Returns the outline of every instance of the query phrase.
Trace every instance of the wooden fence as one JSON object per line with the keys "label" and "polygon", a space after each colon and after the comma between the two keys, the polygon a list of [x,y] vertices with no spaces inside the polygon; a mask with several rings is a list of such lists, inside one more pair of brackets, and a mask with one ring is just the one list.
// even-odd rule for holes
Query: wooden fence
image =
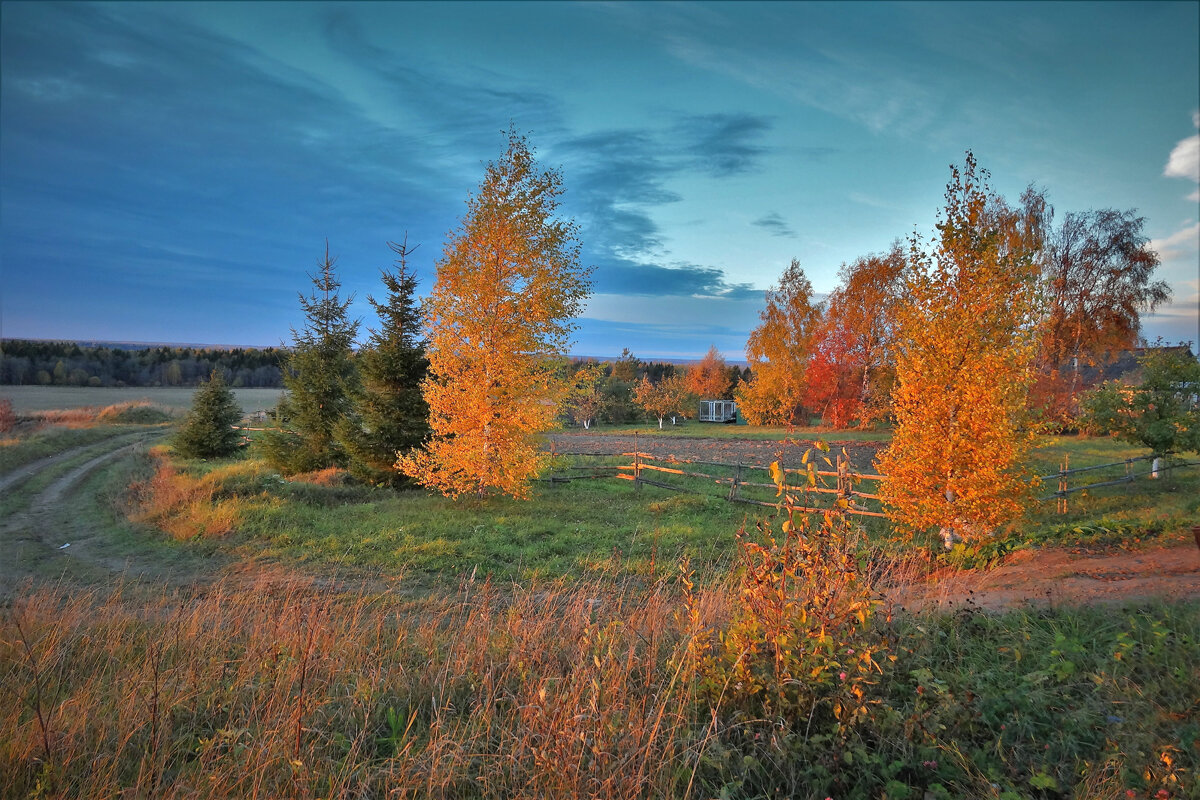
{"label": "wooden fence", "polygon": [[[696,490],[647,477],[646,473],[702,479],[718,486],[729,486],[722,498],[729,501],[775,508],[776,503],[744,496],[742,492],[743,487],[777,490],[776,483],[759,480],[756,473],[770,473],[770,466],[743,462],[689,461],[668,457],[659,457],[635,450],[621,453],[557,453],[562,456],[605,458],[623,457],[632,459],[630,463],[613,465],[576,465],[568,468],[574,475],[553,475],[544,480],[554,483],[600,478],[610,478],[632,481],[637,486],[647,485],[674,492],[698,494]],[[873,517],[885,517],[884,513],[865,508],[855,503],[856,498],[879,501],[879,494],[858,491],[855,484],[861,481],[879,481],[883,476],[851,471],[848,457],[838,453],[834,471],[806,467],[782,469],[783,474],[799,474],[805,476],[806,485],[792,485],[796,489],[806,492],[836,495],[835,499],[845,501],[843,505],[836,504],[831,508],[807,504],[796,509],[808,513],[835,511]],[[836,478],[836,486],[807,483],[810,474],[815,478]],[[733,475],[718,475],[698,468],[715,467],[731,470]]]}
{"label": "wooden fence", "polygon": [[[771,507],[778,504],[742,495],[742,488],[777,490],[776,483],[757,479],[756,473],[770,474],[770,466],[745,462],[689,461],[636,451],[619,453],[557,453],[578,458],[630,458],[629,464],[579,465],[568,467],[572,475],[552,475],[546,480],[552,483],[601,478],[614,478],[676,492],[698,494],[696,490],[647,477],[647,473],[703,479],[715,485],[729,487],[723,498],[729,501]],[[1056,482],[1057,490],[1036,499],[1040,501],[1057,500],[1057,513],[1067,513],[1067,495],[1084,490],[1130,483],[1139,479],[1154,478],[1170,470],[1193,466],[1200,466],[1200,462],[1174,462],[1162,463],[1143,473],[1136,472],[1136,463],[1155,460],[1153,456],[1142,456],[1109,463],[1069,469],[1069,460],[1064,460],[1059,471],[1038,477],[1044,483]],[[847,513],[872,517],[887,517],[882,511],[868,509],[856,503],[856,499],[880,501],[880,494],[859,491],[855,485],[862,481],[878,482],[884,476],[852,471],[846,454],[838,454],[834,470],[818,470],[809,466],[783,469],[784,474],[798,474],[807,477],[836,479],[835,485],[793,485],[795,489],[816,494],[829,494],[844,502],[831,508],[807,504],[796,509],[808,513],[842,510]],[[1112,468],[1124,468],[1123,476],[1079,485],[1070,485],[1072,476]],[[705,466],[732,470],[732,476],[702,471]]]}
{"label": "wooden fence", "polygon": [[[1122,461],[1077,468],[1069,468],[1069,454],[1063,461],[1059,471],[1048,475],[1039,476],[1042,482],[1057,481],[1056,491],[1036,499],[1040,501],[1057,500],[1057,512],[1061,514],[1067,512],[1067,498],[1070,493],[1101,487],[1130,483],[1138,479],[1157,479],[1160,473],[1179,468],[1200,465],[1200,462],[1171,462],[1155,464],[1145,473],[1137,473],[1134,465],[1139,462],[1150,461],[1161,461],[1154,456],[1143,456],[1126,459]],[[1069,486],[1071,476],[1083,473],[1119,467],[1124,469],[1124,473],[1121,477],[1075,486]]]}

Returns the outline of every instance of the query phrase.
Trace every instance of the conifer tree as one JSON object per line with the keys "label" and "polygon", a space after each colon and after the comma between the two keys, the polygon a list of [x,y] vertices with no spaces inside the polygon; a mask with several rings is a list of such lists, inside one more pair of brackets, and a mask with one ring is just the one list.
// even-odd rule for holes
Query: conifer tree
{"label": "conifer tree", "polygon": [[468,199],[467,212],[445,246],[436,283],[426,303],[431,374],[423,386],[433,435],[425,447],[397,462],[405,473],[450,496],[498,491],[518,497],[528,496],[529,480],[539,472],[547,458],[535,436],[553,425],[565,387],[558,370],[577,316],[590,289],[589,270],[579,266],[578,225],[557,217],[563,179],[557,170],[540,171],[525,138],[510,129],[508,148],[499,161],[489,164],[477,194]]}
{"label": "conifer tree", "polygon": [[357,478],[371,483],[398,486],[408,481],[408,477],[395,468],[398,455],[418,447],[429,434],[429,409],[423,397],[421,385],[427,374],[429,363],[425,353],[425,343],[420,334],[421,321],[415,298],[416,276],[407,266],[407,258],[417,247],[408,248],[406,236],[403,243],[388,242],[388,246],[397,256],[395,272],[382,270],[381,278],[388,293],[384,303],[367,296],[380,321],[380,329],[372,332],[367,345],[358,355],[359,388],[352,398],[352,414],[342,420],[337,429],[338,439],[349,460],[349,469]]}
{"label": "conifer tree", "polygon": [[191,458],[220,458],[232,455],[238,448],[241,437],[234,427],[242,417],[242,412],[232,392],[225,384],[221,370],[213,369],[209,381],[202,383],[194,394],[192,407],[183,426],[174,439],[175,450],[183,456]]}
{"label": "conifer tree", "polygon": [[319,273],[310,276],[315,290],[308,296],[300,294],[300,304],[306,318],[304,329],[293,331],[294,344],[284,371],[285,394],[278,406],[277,427],[260,439],[265,456],[272,465],[286,475],[345,465],[345,455],[335,436],[335,427],[350,409],[349,397],[357,382],[352,347],[359,323],[348,318],[348,308],[353,299],[341,300],[338,291],[340,285],[326,244],[325,259],[318,263]]}

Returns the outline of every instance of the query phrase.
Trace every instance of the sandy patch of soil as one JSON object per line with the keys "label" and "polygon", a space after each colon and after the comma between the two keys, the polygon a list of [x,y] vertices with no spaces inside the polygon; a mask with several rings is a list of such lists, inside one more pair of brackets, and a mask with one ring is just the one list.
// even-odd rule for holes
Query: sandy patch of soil
{"label": "sandy patch of soil", "polygon": [[888,592],[886,599],[904,609],[953,609],[967,607],[998,609],[1028,604],[1055,606],[1070,605],[1117,604],[1153,600],[1181,601],[1200,599],[1200,547],[1190,544],[1134,551],[1110,550],[1098,552],[1075,548],[1053,548],[1017,551],[991,570],[945,571],[931,575],[928,579],[903,585]]}

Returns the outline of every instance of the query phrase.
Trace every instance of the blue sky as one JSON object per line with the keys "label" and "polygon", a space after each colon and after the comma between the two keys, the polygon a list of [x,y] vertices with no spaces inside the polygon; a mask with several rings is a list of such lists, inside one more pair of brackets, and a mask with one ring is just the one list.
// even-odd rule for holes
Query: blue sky
{"label": "blue sky", "polygon": [[951,164],[971,148],[999,191],[1014,199],[1030,181],[1045,188],[1059,213],[1104,207],[1137,208],[1162,258],[1160,276],[1174,287],[1174,303],[1144,321],[1149,337],[1197,340],[1200,3],[729,4],[717,3],[207,3],[118,4],[5,2],[0,7],[0,336],[271,345],[286,342],[301,319],[297,300],[328,239],[356,315],[373,324],[365,296],[379,291],[378,270],[391,262],[385,242],[408,236],[424,291],[435,279],[434,263],[488,162],[501,154],[510,122],[528,135],[542,162],[563,170],[566,211],[582,224],[583,261],[595,266],[595,291],[576,336],[575,353],[609,356],[627,347],[641,357],[697,358],[712,344],[738,360],[768,288],[795,256],[821,293],[834,289],[839,265],[934,225]]}

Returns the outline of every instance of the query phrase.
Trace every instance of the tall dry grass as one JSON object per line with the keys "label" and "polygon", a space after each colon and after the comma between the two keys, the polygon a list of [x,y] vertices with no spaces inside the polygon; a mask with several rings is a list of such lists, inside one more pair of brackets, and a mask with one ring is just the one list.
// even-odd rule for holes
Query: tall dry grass
{"label": "tall dry grass", "polygon": [[11,399],[4,397],[0,397],[0,434],[11,432],[16,426],[17,422]]}
{"label": "tall dry grass", "polygon": [[265,471],[261,462],[236,462],[225,465],[202,476],[194,476],[174,466],[165,447],[157,446],[149,451],[154,470],[148,479],[135,482],[128,488],[131,505],[129,517],[132,521],[153,526],[180,540],[196,537],[222,536],[232,533],[246,510],[252,503],[263,501],[229,490],[227,486],[249,485]]}
{"label": "tall dry grass", "polygon": [[[45,588],[23,592],[0,623],[0,682],[16,701],[0,708],[0,772],[7,795],[61,797],[505,797],[584,798],[681,797],[735,780],[755,790],[781,778],[798,787],[809,773],[808,758],[831,747],[794,726],[804,716],[840,726],[839,749],[869,712],[861,689],[879,668],[867,651],[868,587],[850,559],[844,519],[800,524],[788,494],[783,538],[773,538],[764,522],[755,537],[741,532],[743,567],[732,579],[698,581],[685,564],[680,583],[635,584],[614,574],[583,583],[498,587],[470,576],[452,596],[412,600],[390,585],[347,590],[311,578],[282,574],[241,581],[235,576],[189,594],[161,593],[147,606],[121,593],[76,595]],[[211,495],[220,478],[181,475],[160,452],[147,495],[160,513],[171,507],[219,508]]]}
{"label": "tall dry grass", "polygon": [[26,591],[0,621],[0,680],[11,701],[0,706],[0,782],[4,796],[83,797],[672,797],[689,774],[687,746],[697,722],[689,697],[683,637],[674,603],[663,590],[636,593],[597,583],[510,591],[468,581],[453,598],[410,602],[391,592],[345,592],[296,576],[267,576],[242,585],[231,578],[191,597],[163,593],[149,607],[114,593],[66,594],[51,588]]}
{"label": "tall dry grass", "polygon": [[172,419],[170,413],[144,398],[137,401],[131,401],[109,405],[84,405],[84,407],[35,411],[30,415],[39,426],[58,426],[68,428],[90,428],[99,425],[115,425],[122,422],[143,423],[143,425],[152,425]]}

